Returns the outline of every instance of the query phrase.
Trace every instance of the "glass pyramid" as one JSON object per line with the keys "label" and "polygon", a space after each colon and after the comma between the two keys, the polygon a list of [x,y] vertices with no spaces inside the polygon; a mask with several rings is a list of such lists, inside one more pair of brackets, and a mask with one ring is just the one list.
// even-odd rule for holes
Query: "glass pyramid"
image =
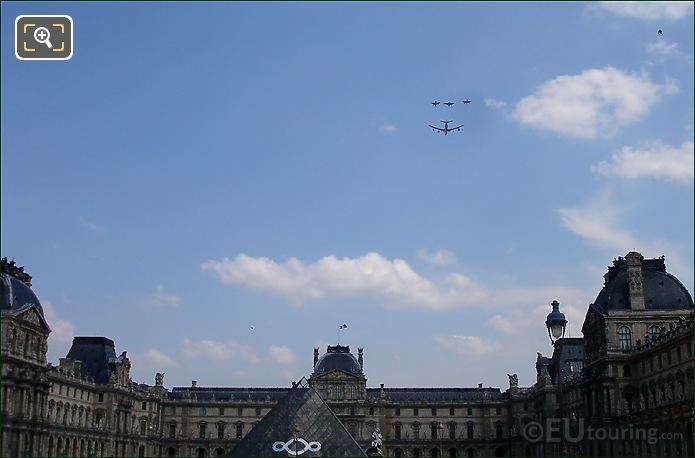
{"label": "glass pyramid", "polygon": [[342,423],[334,414],[320,396],[303,377],[276,405],[242,440],[231,452],[232,457],[273,457],[277,456],[326,457],[360,457],[367,456]]}

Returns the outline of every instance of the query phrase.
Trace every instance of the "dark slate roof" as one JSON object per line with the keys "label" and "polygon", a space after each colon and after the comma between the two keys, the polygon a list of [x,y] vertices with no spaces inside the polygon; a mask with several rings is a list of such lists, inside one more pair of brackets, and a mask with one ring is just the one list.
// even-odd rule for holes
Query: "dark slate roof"
{"label": "dark slate roof", "polygon": [[241,400],[261,402],[271,401],[276,402],[286,396],[291,388],[247,388],[225,387],[174,387],[167,397],[170,399],[181,399],[188,398],[202,400],[212,400],[216,401],[233,400]]}
{"label": "dark slate roof", "polygon": [[[664,257],[653,259],[642,259],[643,290],[645,299],[645,310],[693,310],[693,301],[688,291],[678,279],[666,271]],[[609,310],[630,310],[628,283],[627,262],[624,258],[619,258],[613,261],[613,266],[609,267],[604,286],[591,306],[604,315]]]}
{"label": "dark slate roof", "polygon": [[95,382],[103,384],[108,382],[109,376],[109,364],[117,362],[114,343],[112,340],[105,337],[74,337],[72,345],[67,355],[67,358],[81,361],[81,372],[83,376],[93,378]]}
{"label": "dark slate roof", "polygon": [[338,369],[348,373],[361,374],[362,370],[356,358],[350,352],[350,346],[335,345],[337,346],[327,346],[327,352],[321,356],[314,369],[314,373],[318,374],[327,372]]}
{"label": "dark slate roof", "polygon": [[[367,456],[342,423],[333,413],[320,396],[308,383],[305,378],[301,380],[269,413],[265,415],[231,452],[231,456],[250,457],[289,456],[286,445],[290,441],[289,450],[303,456],[314,457],[348,457]],[[299,441],[295,444],[293,438],[295,434],[312,448],[306,451],[307,445]]]}
{"label": "dark slate roof", "polygon": [[561,384],[577,374],[571,372],[570,361],[584,361],[585,357],[584,344],[584,338],[562,338],[555,341],[550,371],[552,381],[556,384]]}
{"label": "dark slate roof", "polygon": [[[423,401],[426,402],[432,401],[451,402],[462,402],[482,400],[498,400],[503,398],[499,388],[383,388],[384,396],[386,400],[398,402],[400,401],[413,402]],[[367,393],[368,397],[373,398],[380,398],[382,388],[368,388]]]}
{"label": "dark slate roof", "polygon": [[38,312],[43,316],[43,310],[38,299],[30,287],[26,283],[3,271],[0,277],[0,286],[1,290],[0,305],[0,310],[21,311],[33,305],[37,308]]}

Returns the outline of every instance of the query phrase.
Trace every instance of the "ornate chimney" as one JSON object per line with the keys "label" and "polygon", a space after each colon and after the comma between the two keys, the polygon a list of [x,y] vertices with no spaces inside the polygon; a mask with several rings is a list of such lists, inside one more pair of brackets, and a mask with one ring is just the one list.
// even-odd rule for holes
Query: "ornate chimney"
{"label": "ornate chimney", "polygon": [[629,299],[630,307],[634,310],[644,310],[645,306],[643,288],[642,263],[643,257],[640,253],[632,251],[625,256],[626,264],[627,262],[628,282]]}
{"label": "ornate chimney", "polygon": [[314,347],[313,352],[313,367],[315,368],[317,364],[319,356],[319,349],[318,347]]}
{"label": "ornate chimney", "polygon": [[362,370],[364,369],[363,366],[363,348],[358,348],[358,362]]}

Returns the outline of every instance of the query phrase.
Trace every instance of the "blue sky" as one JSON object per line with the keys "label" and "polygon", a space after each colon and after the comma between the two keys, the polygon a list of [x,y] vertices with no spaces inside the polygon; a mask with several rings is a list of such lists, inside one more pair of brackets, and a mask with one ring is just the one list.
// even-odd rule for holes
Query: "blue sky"
{"label": "blue sky", "polygon": [[[506,386],[506,373],[518,372],[522,385],[533,384],[535,351],[551,352],[543,322],[555,298],[569,317],[571,334],[577,337],[586,308],[599,291],[607,264],[634,248],[650,258],[665,254],[668,268],[693,292],[693,8],[688,3],[471,3],[158,4],[2,3],[2,252],[27,267],[54,331],[48,348],[51,362],[66,354],[73,335],[106,335],[134,361],[133,379],[152,383],[155,371],[166,371],[165,385],[268,386],[285,386],[311,371],[312,347],[336,342],[338,324],[349,323],[340,342],[365,348],[365,369],[369,386]],[[14,58],[13,23],[18,14],[69,14],[74,19],[74,56],[69,62],[27,62]],[[444,118],[465,124],[462,132],[444,137],[426,127]],[[431,100],[473,101],[471,105],[433,108]]]}

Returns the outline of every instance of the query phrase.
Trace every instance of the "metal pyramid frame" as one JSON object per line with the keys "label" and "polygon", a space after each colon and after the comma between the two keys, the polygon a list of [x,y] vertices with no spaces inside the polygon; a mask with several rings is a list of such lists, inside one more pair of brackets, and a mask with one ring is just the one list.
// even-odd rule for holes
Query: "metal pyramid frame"
{"label": "metal pyramid frame", "polygon": [[309,382],[303,377],[261,420],[233,449],[230,456],[237,457],[260,457],[299,456],[303,458],[320,457],[362,457],[367,455]]}

